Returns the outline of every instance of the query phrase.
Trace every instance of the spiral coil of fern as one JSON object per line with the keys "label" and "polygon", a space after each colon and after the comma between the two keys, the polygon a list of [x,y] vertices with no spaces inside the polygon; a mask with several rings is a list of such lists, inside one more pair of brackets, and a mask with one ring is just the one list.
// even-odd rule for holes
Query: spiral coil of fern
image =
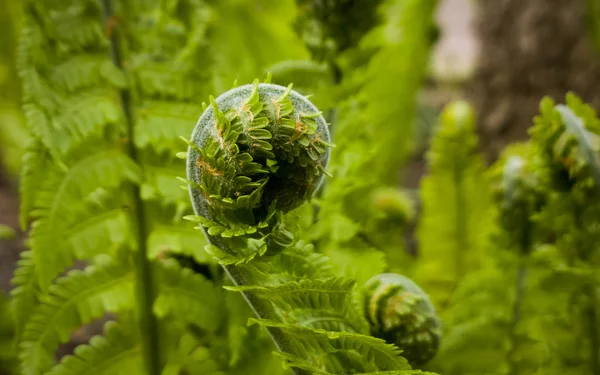
{"label": "spiral coil of fern", "polygon": [[[198,221],[210,244],[206,250],[217,259],[236,285],[248,285],[250,280],[242,265],[265,256],[274,256],[293,244],[293,234],[284,227],[283,215],[309,200],[323,180],[330,153],[330,136],[326,121],[316,107],[306,98],[288,87],[256,81],[252,84],[241,86],[225,92],[216,99],[210,97],[210,105],[201,116],[188,143],[187,172],[190,196],[196,216],[190,219]],[[242,293],[259,318],[273,317],[272,309],[251,293]],[[268,329],[279,351],[287,351],[285,340],[276,329]]]}
{"label": "spiral coil of fern", "polygon": [[441,339],[441,325],[434,308],[428,297],[419,286],[405,276],[391,273],[378,274],[366,282],[364,290],[364,311],[373,335],[396,345],[403,351],[402,355],[413,365],[421,365],[426,363],[434,357],[439,347]]}

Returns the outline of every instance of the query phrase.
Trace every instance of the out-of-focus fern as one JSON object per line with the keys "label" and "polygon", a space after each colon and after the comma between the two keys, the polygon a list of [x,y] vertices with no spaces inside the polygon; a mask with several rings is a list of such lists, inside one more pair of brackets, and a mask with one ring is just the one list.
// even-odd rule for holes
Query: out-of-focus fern
{"label": "out-of-focus fern", "polygon": [[[539,290],[540,269],[536,266],[531,255],[539,244],[539,232],[536,228],[535,218],[543,203],[543,190],[539,180],[539,161],[531,144],[517,144],[506,149],[501,158],[492,168],[489,173],[495,204],[493,212],[496,226],[491,236],[493,240],[479,251],[482,256],[486,256],[491,261],[480,265],[479,269],[467,273],[455,290],[451,303],[445,313],[447,332],[444,338],[441,352],[432,365],[435,370],[450,374],[472,374],[479,373],[502,374],[529,374],[538,370],[545,356],[543,343],[536,339],[533,327],[539,313],[536,299],[542,297]],[[470,361],[458,360],[462,356],[471,357]]]}
{"label": "out-of-focus fern", "polygon": [[447,328],[440,353],[430,366],[432,370],[447,374],[529,374],[533,373],[556,374],[595,374],[599,373],[598,286],[596,277],[598,229],[594,219],[598,214],[598,145],[599,123],[595,111],[573,94],[568,94],[565,105],[557,105],[549,98],[543,98],[528,143],[510,146],[490,172],[496,205],[490,213],[496,224],[488,243],[480,245],[479,254],[487,259],[465,275],[455,290],[443,317]]}
{"label": "out-of-focus fern", "polygon": [[[560,334],[549,335],[542,330],[541,339],[550,343],[551,359],[547,366],[558,371],[579,371],[583,373],[600,374],[600,340],[598,292],[598,279],[593,276],[597,269],[599,230],[595,222],[599,213],[600,165],[599,160],[600,142],[600,122],[595,111],[574,94],[569,92],[566,97],[566,103],[555,105],[551,99],[545,97],[540,104],[540,115],[535,118],[535,126],[531,129],[532,139],[544,163],[543,174],[549,191],[547,207],[540,216],[540,221],[549,238],[554,238],[554,254],[540,254],[540,258],[546,262],[554,260],[553,265],[547,267],[553,270],[543,279],[544,289],[565,301],[561,309],[554,309],[555,314],[544,320],[542,327],[561,327]],[[580,349],[576,352],[565,349],[576,343]]]}
{"label": "out-of-focus fern", "polygon": [[[412,133],[416,96],[425,74],[428,63],[431,44],[428,39],[436,5],[436,1],[383,1],[378,10],[383,21],[365,34],[358,47],[348,49],[337,60],[343,74],[343,81],[337,94],[344,98],[339,100],[332,136],[336,145],[329,168],[333,176],[316,203],[319,209],[318,226],[307,228],[307,235],[311,235],[332,259],[338,272],[355,277],[361,283],[388,268],[388,260],[391,267],[406,270],[412,261],[404,250],[404,238],[400,229],[412,220],[413,204],[408,192],[394,190],[397,183],[397,167],[409,153],[408,143]],[[399,205],[382,199],[382,193],[391,198],[390,190]]]}
{"label": "out-of-focus fern", "polygon": [[17,353],[13,344],[15,331],[14,326],[14,317],[10,308],[10,301],[5,293],[1,291],[0,296],[0,371],[8,374],[15,373],[18,371]]}
{"label": "out-of-focus fern", "polygon": [[484,170],[483,160],[477,152],[477,138],[475,132],[475,118],[472,108],[466,102],[455,102],[448,105],[443,111],[432,139],[430,149],[427,155],[428,165],[428,172],[421,182],[421,192],[422,208],[418,230],[420,259],[415,266],[414,279],[425,288],[432,297],[435,305],[442,309],[465,273],[481,264],[481,251],[485,244],[491,225],[490,219],[489,188],[483,176]]}

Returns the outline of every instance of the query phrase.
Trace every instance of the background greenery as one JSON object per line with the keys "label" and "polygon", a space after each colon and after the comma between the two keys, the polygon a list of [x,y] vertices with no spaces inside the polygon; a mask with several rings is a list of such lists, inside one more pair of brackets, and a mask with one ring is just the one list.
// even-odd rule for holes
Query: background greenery
{"label": "background greenery", "polygon": [[[475,72],[459,81],[432,74],[432,50],[445,32],[434,21],[440,1],[428,0],[276,0],[82,1],[52,0],[18,2],[1,0],[0,107],[0,146],[3,194],[0,205],[20,207],[20,215],[2,207],[0,218],[0,252],[3,278],[13,280],[0,300],[0,373],[23,374],[141,373],[143,338],[134,330],[121,331],[105,321],[133,322],[134,266],[121,253],[122,248],[145,248],[148,259],[178,258],[185,267],[165,270],[153,314],[167,321],[162,348],[167,374],[284,374],[267,336],[256,326],[245,326],[250,313],[243,300],[223,291],[214,260],[202,251],[206,241],[183,216],[191,213],[190,204],[176,177],[185,175],[183,165],[174,155],[184,149],[178,137],[189,136],[209,96],[271,73],[274,81],[308,95],[327,117],[336,146],[328,169],[332,174],[313,202],[292,215],[300,239],[331,259],[332,273],[355,279],[359,289],[375,274],[394,271],[410,277],[429,295],[443,323],[442,345],[433,360],[417,368],[442,374],[600,374],[598,208],[597,179],[600,128],[594,112],[568,91],[597,108],[600,58],[597,54],[598,6],[595,1],[475,1],[481,54]],[[124,152],[126,116],[115,94],[126,87],[133,94],[127,106],[136,114],[134,136],[137,160],[132,164]],[[136,185],[146,208],[147,237],[139,242],[126,209]],[[569,133],[570,124],[553,105],[564,102],[584,123],[582,133]],[[120,29],[123,52],[116,70],[108,41]],[[66,269],[86,269],[63,279]],[[74,352],[71,348],[101,334],[92,341]],[[114,15],[101,14],[112,2]]]}

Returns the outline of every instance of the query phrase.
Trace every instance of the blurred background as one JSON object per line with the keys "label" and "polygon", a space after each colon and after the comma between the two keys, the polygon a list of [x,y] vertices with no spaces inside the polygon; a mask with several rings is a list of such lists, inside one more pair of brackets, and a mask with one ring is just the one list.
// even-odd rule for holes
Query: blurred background
{"label": "blurred background", "polygon": [[[427,77],[419,92],[417,122],[414,151],[406,164],[400,167],[404,186],[416,189],[426,169],[425,158],[431,127],[436,123],[438,113],[443,106],[454,99],[467,99],[474,107],[477,114],[477,129],[480,147],[488,165],[495,161],[503,147],[513,141],[525,139],[533,117],[537,113],[540,99],[546,94],[561,102],[567,91],[572,90],[596,108],[600,108],[600,98],[597,87],[600,82],[600,57],[597,49],[600,36],[596,0],[439,0],[435,14],[437,29]],[[18,178],[20,161],[28,136],[21,107],[21,84],[17,69],[17,49],[23,10],[21,1],[0,0],[0,224],[15,228],[16,238],[0,241],[0,288],[5,291],[11,290],[10,282],[25,235],[18,230],[19,217]],[[249,6],[272,6],[268,1],[247,0]],[[90,333],[80,332],[82,342]]]}

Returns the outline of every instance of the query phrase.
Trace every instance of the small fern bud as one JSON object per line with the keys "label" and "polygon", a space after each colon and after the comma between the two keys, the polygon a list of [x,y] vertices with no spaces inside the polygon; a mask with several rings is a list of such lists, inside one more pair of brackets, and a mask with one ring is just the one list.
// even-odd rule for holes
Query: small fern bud
{"label": "small fern bud", "polygon": [[406,193],[396,188],[390,187],[382,187],[373,191],[371,196],[374,207],[384,214],[388,218],[396,221],[403,225],[411,221],[415,215],[415,210],[414,203]]}
{"label": "small fern bud", "polygon": [[508,236],[511,245],[515,245],[524,252],[530,251],[531,233],[534,222],[533,218],[536,213],[540,211],[544,202],[544,195],[540,188],[539,163],[539,156],[535,154],[535,149],[531,143],[517,143],[507,147],[503,152],[500,159],[490,169],[490,175],[493,181],[493,197],[499,209],[498,216],[499,224]]}
{"label": "small fern bud", "polygon": [[[230,243],[229,248],[256,249],[242,256],[247,261],[255,255],[275,254],[291,244],[293,239],[292,234],[283,228],[282,215],[308,201],[322,182],[329,157],[330,147],[330,135],[325,120],[317,108],[306,98],[288,87],[271,84],[260,84],[257,79],[253,84],[245,85],[229,90],[216,99],[210,97],[210,105],[202,114],[192,134],[187,161],[187,174],[194,211],[204,219],[199,220],[210,236],[218,236],[236,244]],[[239,254],[229,254],[226,258],[232,262],[241,260]],[[249,239],[261,240],[262,244],[254,242],[250,244],[239,243]]]}
{"label": "small fern bud", "polygon": [[397,346],[404,351],[402,355],[413,365],[421,365],[432,359],[437,352],[441,338],[441,325],[434,308],[427,295],[412,281],[406,277],[398,274],[387,273],[375,276],[365,283],[364,302],[364,311],[373,335]]}

